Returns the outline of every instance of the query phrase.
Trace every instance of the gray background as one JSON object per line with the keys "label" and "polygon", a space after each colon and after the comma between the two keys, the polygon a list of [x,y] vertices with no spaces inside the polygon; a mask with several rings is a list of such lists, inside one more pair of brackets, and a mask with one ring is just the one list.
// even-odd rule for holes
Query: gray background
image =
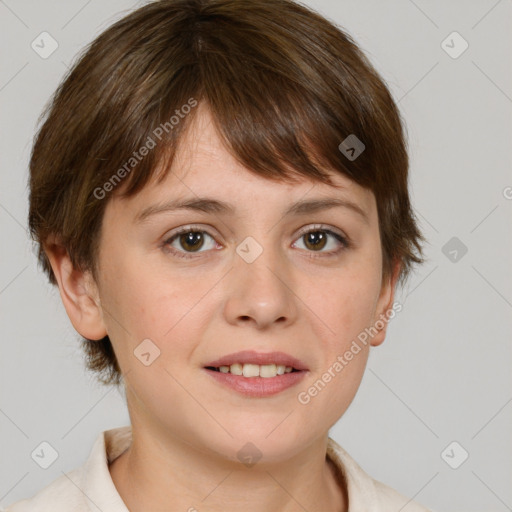
{"label": "gray background", "polygon": [[[427,262],[396,295],[404,309],[392,320],[385,344],[373,350],[357,397],[331,434],[370,475],[438,511],[512,511],[512,389],[511,382],[512,278],[512,177],[511,173],[512,93],[512,0],[446,1],[311,0],[306,3],[333,20],[353,35],[388,83],[407,122],[411,157],[411,196],[427,240]],[[27,165],[37,117],[79,50],[115,20],[139,4],[128,0],[71,0],[0,0],[0,99],[2,118],[0,144],[0,224],[2,230],[0,284],[1,329],[0,388],[0,502],[3,506],[31,495],[64,473],[83,464],[99,431],[130,423],[123,398],[115,389],[102,388],[84,371],[76,334],[67,317],[56,289],[52,289],[38,269],[26,230],[27,202]],[[29,456],[42,441],[48,441],[60,455],[56,462],[44,471]],[[33,51],[30,43],[45,30],[58,41],[58,49],[46,60]],[[441,44],[455,30],[470,44],[458,58],[451,58]],[[459,247],[455,262],[445,246],[454,236]],[[455,470],[446,463],[459,464],[464,449],[470,457]],[[455,440],[458,446],[443,459],[442,452]],[[452,52],[460,49],[460,41],[454,40]],[[468,249],[462,257],[461,243]]]}

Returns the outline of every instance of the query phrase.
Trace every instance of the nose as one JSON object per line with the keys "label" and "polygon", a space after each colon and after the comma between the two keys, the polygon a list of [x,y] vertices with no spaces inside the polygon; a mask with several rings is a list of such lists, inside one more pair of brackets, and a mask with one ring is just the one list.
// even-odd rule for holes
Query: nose
{"label": "nose", "polygon": [[228,275],[226,285],[226,300],[224,310],[226,320],[233,325],[244,325],[251,324],[259,330],[264,330],[277,323],[281,328],[296,322],[298,307],[298,298],[294,291],[293,277],[289,264],[274,251],[269,248],[265,248],[254,261],[250,262],[237,254],[234,259],[234,267]]}

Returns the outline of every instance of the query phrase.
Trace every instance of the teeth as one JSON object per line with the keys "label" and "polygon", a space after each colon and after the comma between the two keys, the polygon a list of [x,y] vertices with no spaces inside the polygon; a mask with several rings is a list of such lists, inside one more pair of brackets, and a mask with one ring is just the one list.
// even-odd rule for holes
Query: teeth
{"label": "teeth", "polygon": [[260,374],[260,369],[259,365],[251,364],[244,364],[243,367],[243,376],[246,377],[258,377]]}
{"label": "teeth", "polygon": [[292,372],[292,367],[283,365],[269,364],[265,365],[245,364],[236,363],[229,366],[220,366],[218,370],[222,373],[229,373],[246,377],[255,377],[270,378]]}
{"label": "teeth", "polygon": [[242,365],[237,363],[238,364],[233,364],[229,367],[230,369],[230,373],[237,375],[242,375],[243,373],[243,367]]}
{"label": "teeth", "polygon": [[271,377],[275,377],[277,374],[277,367],[274,363],[269,365],[264,365],[260,366],[259,371],[260,378],[261,377],[267,378]]}

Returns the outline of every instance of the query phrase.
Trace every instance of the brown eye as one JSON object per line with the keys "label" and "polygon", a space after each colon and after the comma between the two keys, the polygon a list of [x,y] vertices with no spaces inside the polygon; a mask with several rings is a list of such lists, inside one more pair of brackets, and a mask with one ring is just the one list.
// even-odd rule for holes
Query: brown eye
{"label": "brown eye", "polygon": [[216,242],[214,238],[205,231],[188,227],[182,229],[167,239],[163,244],[172,253],[178,257],[194,257],[193,253],[197,253],[198,257],[200,254],[216,247]]}
{"label": "brown eye", "polygon": [[198,232],[194,231],[179,235],[179,241],[181,245],[185,250],[195,252],[199,250],[203,246],[204,242],[204,238],[202,232]]}
{"label": "brown eye", "polygon": [[324,231],[312,231],[302,236],[305,240],[305,244],[308,249],[315,250],[320,250],[324,248],[327,242],[327,237]]}
{"label": "brown eye", "polygon": [[[318,253],[318,256],[335,256],[342,251],[350,247],[350,244],[346,238],[339,234],[329,229],[320,229],[317,227],[301,234],[297,242],[293,244],[294,247],[298,247],[305,250],[310,253],[310,256],[317,256],[311,253]],[[300,247],[299,241],[302,241],[303,247]]]}

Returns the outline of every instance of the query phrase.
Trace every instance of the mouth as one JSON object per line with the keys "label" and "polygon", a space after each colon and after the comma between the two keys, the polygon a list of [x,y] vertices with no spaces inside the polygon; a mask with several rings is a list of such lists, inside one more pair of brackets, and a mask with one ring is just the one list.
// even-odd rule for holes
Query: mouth
{"label": "mouth", "polygon": [[236,363],[229,365],[223,365],[218,367],[210,366],[204,367],[208,370],[214,371],[226,374],[236,375],[250,378],[253,377],[272,378],[287,373],[299,372],[299,370],[290,366],[280,365],[275,364],[260,365],[248,363]]}
{"label": "mouth", "polygon": [[262,398],[276,394],[295,385],[305,377],[309,370],[302,361],[282,352],[262,353],[251,351],[243,351],[225,356],[217,360],[207,363],[203,368],[220,384],[246,396]]}
{"label": "mouth", "polygon": [[263,353],[247,350],[226,355],[214,361],[209,362],[203,367],[209,370],[236,375],[242,375],[245,377],[258,377],[269,378],[289,373],[308,370],[307,366],[300,360],[290,355],[283,352],[273,352]]}

